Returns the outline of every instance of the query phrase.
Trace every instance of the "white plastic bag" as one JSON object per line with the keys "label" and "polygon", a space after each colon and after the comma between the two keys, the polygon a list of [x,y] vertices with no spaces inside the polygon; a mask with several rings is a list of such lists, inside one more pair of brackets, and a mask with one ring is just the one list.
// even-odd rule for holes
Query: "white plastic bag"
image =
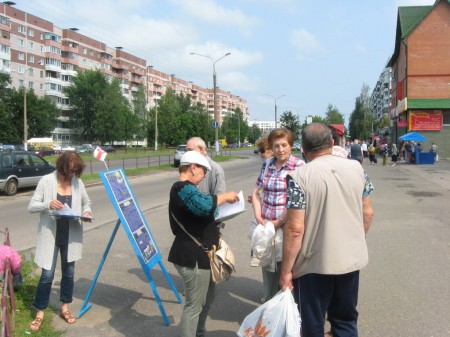
{"label": "white plastic bag", "polygon": [[283,292],[279,292],[270,300],[260,306],[246,317],[237,332],[238,337],[256,337],[260,336],[271,337],[300,337],[301,320],[297,305],[294,300],[291,290],[287,289]]}
{"label": "white plastic bag", "polygon": [[273,264],[273,240],[275,235],[275,231],[274,226],[270,221],[264,225],[258,224],[253,232],[251,244],[251,266],[267,267]]}
{"label": "white plastic bag", "polygon": [[280,227],[275,233],[275,228],[272,222],[268,222],[264,225],[258,225],[253,231],[251,246],[251,260],[250,265],[253,266],[263,267],[272,272],[276,271],[276,262],[281,261],[282,257],[282,251],[283,233]]}

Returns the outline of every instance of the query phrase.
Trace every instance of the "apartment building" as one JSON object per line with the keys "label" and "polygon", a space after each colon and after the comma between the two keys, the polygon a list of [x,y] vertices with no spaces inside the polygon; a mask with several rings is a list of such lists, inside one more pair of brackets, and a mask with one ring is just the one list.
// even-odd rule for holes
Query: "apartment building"
{"label": "apartment building", "polygon": [[383,116],[389,114],[390,107],[391,103],[391,92],[392,70],[389,66],[382,71],[382,72],[375,86],[371,96],[371,111],[374,117],[378,120],[382,120]]}
{"label": "apartment building", "polygon": [[[274,120],[266,121],[262,121],[254,120],[252,121],[248,120],[248,124],[251,128],[254,124],[255,125],[261,130],[263,136],[268,135],[274,128],[275,130],[275,122]],[[277,121],[277,125],[278,124],[281,122]]]}
{"label": "apartment building", "polygon": [[[24,86],[28,89],[33,89],[37,96],[47,95],[57,106],[61,112],[52,135],[53,139],[60,144],[73,144],[77,137],[76,130],[69,128],[69,120],[71,116],[70,103],[62,88],[70,85],[78,70],[91,70],[98,69],[110,80],[118,77],[122,93],[131,103],[140,85],[144,86],[148,108],[154,107],[169,87],[177,94],[188,95],[193,103],[198,102],[206,106],[211,116],[214,116],[214,96],[213,89],[203,88],[177,77],[173,74],[166,74],[147,65],[147,60],[126,52],[120,47],[109,47],[104,43],[79,33],[77,28],[63,29],[55,26],[50,22],[14,8],[12,2],[0,3],[0,70],[10,73],[12,80],[12,86],[17,88]],[[247,100],[217,88],[217,98],[219,110],[219,121],[238,106],[244,113],[244,119],[248,114]]]}
{"label": "apartment building", "polygon": [[424,149],[428,150],[432,142],[438,145],[441,158],[450,158],[450,57],[450,24],[450,2],[443,0],[438,0],[431,6],[414,6],[398,8],[395,50],[387,65],[392,68],[392,79],[390,111],[392,140],[397,141],[398,137],[410,131],[417,131],[427,137],[427,141],[422,144]]}

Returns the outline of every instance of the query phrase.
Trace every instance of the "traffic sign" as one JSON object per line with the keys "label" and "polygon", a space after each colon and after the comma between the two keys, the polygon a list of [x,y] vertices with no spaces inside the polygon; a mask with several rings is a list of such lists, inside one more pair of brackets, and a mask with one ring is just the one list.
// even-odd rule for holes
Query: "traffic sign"
{"label": "traffic sign", "polygon": [[218,128],[219,126],[219,122],[215,121],[213,121],[213,126],[214,128]]}

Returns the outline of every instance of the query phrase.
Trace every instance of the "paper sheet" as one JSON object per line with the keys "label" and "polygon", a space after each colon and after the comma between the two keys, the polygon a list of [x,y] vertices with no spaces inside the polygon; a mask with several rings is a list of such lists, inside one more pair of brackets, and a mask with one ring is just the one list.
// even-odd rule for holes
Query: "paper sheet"
{"label": "paper sheet", "polygon": [[80,216],[75,214],[71,208],[66,204],[65,205],[64,203],[63,208],[56,210],[52,212],[52,216],[57,217],[62,217],[71,219],[75,219],[75,220],[79,219],[88,221],[93,219],[92,217]]}
{"label": "paper sheet", "polygon": [[240,200],[234,203],[225,203],[220,206],[219,207],[219,211],[218,220],[223,221],[230,219],[245,211],[245,201],[244,199],[242,189],[238,194],[239,199]]}

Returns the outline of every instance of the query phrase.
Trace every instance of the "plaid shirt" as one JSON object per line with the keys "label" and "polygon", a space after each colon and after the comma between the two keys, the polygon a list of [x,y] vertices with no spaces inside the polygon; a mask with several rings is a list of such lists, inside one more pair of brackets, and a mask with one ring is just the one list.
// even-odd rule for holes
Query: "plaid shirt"
{"label": "plaid shirt", "polygon": [[[263,193],[261,211],[261,215],[264,219],[271,220],[276,220],[282,213],[286,206],[286,193],[287,189],[286,178],[287,174],[291,172],[296,168],[305,164],[303,161],[292,155],[290,155],[284,166],[278,170],[275,166],[276,157],[274,157],[264,162],[262,166],[261,172],[255,184],[262,189]],[[269,165],[266,174],[266,165]]]}

